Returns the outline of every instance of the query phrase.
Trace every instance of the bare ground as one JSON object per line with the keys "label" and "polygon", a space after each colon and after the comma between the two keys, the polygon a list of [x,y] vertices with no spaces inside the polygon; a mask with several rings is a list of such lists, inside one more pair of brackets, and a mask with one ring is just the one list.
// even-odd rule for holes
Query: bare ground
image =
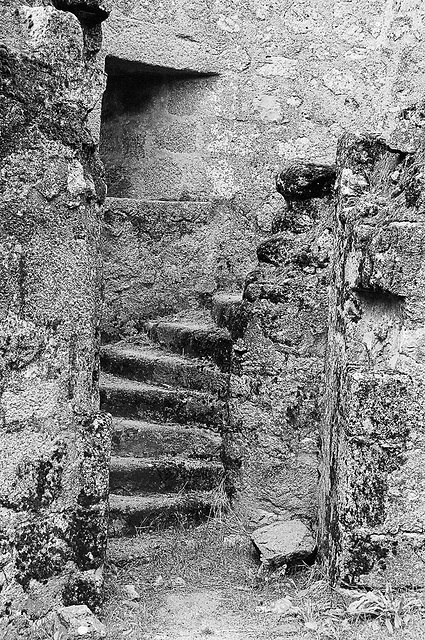
{"label": "bare ground", "polygon": [[[384,616],[364,620],[346,615],[347,597],[329,588],[315,568],[300,567],[289,575],[261,571],[247,536],[241,530],[236,520],[231,518],[213,520],[193,529],[179,527],[158,533],[141,533],[136,538],[112,540],[110,544],[107,580],[107,596],[103,617],[108,629],[108,640],[198,640],[210,637],[222,640],[326,640],[381,640],[385,638],[425,640],[425,615],[422,609],[423,594],[413,594],[422,604],[411,609],[399,605],[402,627],[391,633],[385,625]],[[277,607],[273,603],[288,596],[299,611],[290,615]]]}

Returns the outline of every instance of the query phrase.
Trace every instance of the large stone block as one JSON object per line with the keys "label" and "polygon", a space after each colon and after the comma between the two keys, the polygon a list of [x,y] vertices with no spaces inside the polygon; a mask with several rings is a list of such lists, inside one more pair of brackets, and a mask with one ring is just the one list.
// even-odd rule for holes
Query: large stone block
{"label": "large stone block", "polygon": [[105,190],[89,114],[99,100],[103,86],[103,72],[90,49],[88,32],[71,13],[49,6],[15,2],[14,39],[3,33],[9,26],[10,2],[0,8],[0,38],[8,43],[0,48],[0,140],[0,254],[2,258],[0,296],[0,486],[0,550],[6,561],[0,589],[0,614],[4,619],[5,638],[19,637],[19,628],[36,629],[30,626],[60,605],[89,603],[95,609],[102,601],[102,567],[105,553],[110,435],[110,418],[97,413],[99,404],[98,379],[99,304],[100,300],[99,251],[101,208]]}
{"label": "large stone block", "polygon": [[413,156],[409,157],[371,136],[347,136],[341,140],[338,158],[335,276],[331,307],[323,444],[324,466],[322,471],[321,518],[322,553],[331,579],[382,588],[389,582],[402,588],[419,586],[425,577],[421,557],[424,541],[424,414],[424,378],[423,351],[425,343],[424,255],[423,194],[420,188],[415,199],[410,198],[409,186],[425,162],[422,141]]}
{"label": "large stone block", "polygon": [[273,223],[285,229],[263,241],[257,251],[259,266],[246,277],[243,310],[232,322],[244,321],[242,327],[231,327],[235,341],[230,382],[230,426],[225,438],[225,449],[232,475],[235,508],[251,529],[280,519],[302,519],[314,526],[317,518],[318,439],[324,377],[324,356],[326,344],[329,268],[332,245],[332,237],[329,231],[332,202],[324,192],[324,197],[292,203],[292,207],[279,216]]}

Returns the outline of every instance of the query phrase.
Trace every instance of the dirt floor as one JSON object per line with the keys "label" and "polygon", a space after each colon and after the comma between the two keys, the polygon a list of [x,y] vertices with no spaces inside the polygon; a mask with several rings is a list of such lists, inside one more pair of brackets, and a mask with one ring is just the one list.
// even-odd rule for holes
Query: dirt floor
{"label": "dirt floor", "polygon": [[214,519],[194,529],[178,528],[159,533],[143,533],[132,539],[112,540],[110,544],[107,581],[107,597],[103,617],[108,629],[108,640],[197,640],[209,637],[224,640],[308,640],[379,640],[386,638],[425,640],[425,593],[406,594],[402,597],[392,593],[383,594],[378,603],[366,603],[374,617],[350,615],[346,609],[359,595],[329,589],[315,567],[300,567],[288,574],[262,571],[247,538],[234,519]]}

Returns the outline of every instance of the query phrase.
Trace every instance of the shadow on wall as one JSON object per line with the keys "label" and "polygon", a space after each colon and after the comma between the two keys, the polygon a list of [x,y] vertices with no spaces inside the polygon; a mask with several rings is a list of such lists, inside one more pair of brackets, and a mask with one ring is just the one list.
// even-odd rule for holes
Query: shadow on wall
{"label": "shadow on wall", "polygon": [[252,246],[253,226],[247,219],[246,212],[236,203],[231,189],[223,191],[222,184],[227,182],[227,160],[214,137],[218,119],[215,106],[217,76],[154,67],[109,57],[106,61],[108,81],[103,103],[100,152],[105,166],[108,188],[103,231],[103,249],[105,296],[102,332],[105,341],[128,337],[142,329],[146,320],[181,313],[193,313],[210,306],[212,297],[218,290],[237,291],[242,288],[246,272],[250,270],[254,258]]}
{"label": "shadow on wall", "polygon": [[109,197],[122,197],[152,200],[208,200],[213,190],[208,177],[208,167],[203,155],[206,110],[200,119],[198,111],[208,94],[212,92],[215,79],[213,75],[155,67],[108,57],[106,61],[107,85],[103,100],[101,140],[100,153],[105,166]]}

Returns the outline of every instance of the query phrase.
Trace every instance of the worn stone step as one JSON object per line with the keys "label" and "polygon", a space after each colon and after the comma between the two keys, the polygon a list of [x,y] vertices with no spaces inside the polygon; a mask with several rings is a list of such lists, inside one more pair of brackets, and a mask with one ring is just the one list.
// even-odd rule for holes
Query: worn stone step
{"label": "worn stone step", "polygon": [[205,323],[181,320],[173,321],[150,321],[145,324],[146,331],[151,339],[170,351],[191,357],[207,358],[215,362],[224,371],[229,371],[232,343],[230,335],[226,329],[220,328],[213,324],[209,325]]}
{"label": "worn stone step", "polygon": [[232,317],[236,309],[243,303],[242,293],[226,292],[219,292],[212,297],[211,316],[219,327],[228,327],[228,319]]}
{"label": "worn stone step", "polygon": [[176,389],[169,387],[163,387],[146,384],[138,381],[130,380],[103,373],[101,376],[100,389],[101,408],[115,416],[136,419],[184,424],[198,423],[218,431],[221,429],[223,422],[224,408],[224,402],[211,395],[197,391]]}
{"label": "worn stone step", "polygon": [[109,502],[110,506],[109,531],[109,536],[125,536],[134,535],[143,530],[158,529],[179,524],[185,524],[191,522],[197,522],[212,515],[216,502],[216,492],[210,492],[194,491],[183,494],[179,493],[169,494],[153,494],[146,496],[126,496],[110,494]]}
{"label": "worn stone step", "polygon": [[222,292],[213,296],[212,302],[211,315],[218,326],[226,328],[229,332],[233,340],[236,340],[244,335],[249,317],[249,306],[246,300],[244,301],[242,293],[230,293]]}
{"label": "worn stone step", "polygon": [[199,491],[210,490],[219,485],[223,478],[224,471],[221,462],[216,461],[194,460],[179,458],[142,458],[119,456],[112,456],[110,470],[110,490],[116,494],[132,494],[161,493],[197,490]]}
{"label": "worn stone step", "polygon": [[137,346],[124,343],[102,346],[101,353],[101,366],[103,371],[128,378],[156,384],[187,388],[215,393],[221,396],[225,395],[227,387],[227,376],[215,365],[209,361],[184,357],[180,355],[165,352],[150,345]]}
{"label": "worn stone step", "polygon": [[221,437],[213,432],[199,427],[191,427],[182,425],[165,423],[161,424],[132,420],[125,420],[117,418],[113,423],[113,451],[115,455],[139,457],[184,456],[188,458],[203,458],[208,459],[219,458],[222,444]]}

